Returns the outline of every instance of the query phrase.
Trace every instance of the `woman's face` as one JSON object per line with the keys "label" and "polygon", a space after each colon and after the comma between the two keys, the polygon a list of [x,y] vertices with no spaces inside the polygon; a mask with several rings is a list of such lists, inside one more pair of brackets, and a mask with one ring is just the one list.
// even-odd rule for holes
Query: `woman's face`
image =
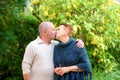
{"label": "woman's face", "polygon": [[56,39],[58,39],[62,37],[67,35],[67,31],[64,25],[60,25],[57,30],[56,33]]}

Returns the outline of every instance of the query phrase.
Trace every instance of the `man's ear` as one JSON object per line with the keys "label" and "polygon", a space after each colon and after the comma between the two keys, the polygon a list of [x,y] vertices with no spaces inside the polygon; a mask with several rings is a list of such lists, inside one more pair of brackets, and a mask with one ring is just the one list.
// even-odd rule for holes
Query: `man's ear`
{"label": "man's ear", "polygon": [[46,30],[44,30],[44,34],[48,35],[48,31]]}

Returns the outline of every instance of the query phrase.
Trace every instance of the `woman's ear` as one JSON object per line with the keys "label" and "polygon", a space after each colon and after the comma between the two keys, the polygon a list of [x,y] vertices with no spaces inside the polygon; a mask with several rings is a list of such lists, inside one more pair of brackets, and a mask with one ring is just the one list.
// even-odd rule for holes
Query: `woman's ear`
{"label": "woman's ear", "polygon": [[66,27],[65,32],[68,36],[69,34],[69,29],[67,28]]}

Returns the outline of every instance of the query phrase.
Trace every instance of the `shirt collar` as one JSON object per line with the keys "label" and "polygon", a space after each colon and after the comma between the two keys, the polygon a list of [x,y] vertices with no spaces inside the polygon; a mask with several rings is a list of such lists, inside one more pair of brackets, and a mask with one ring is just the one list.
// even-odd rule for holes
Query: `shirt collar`
{"label": "shirt collar", "polygon": [[[38,44],[45,44],[45,42],[38,36],[36,40]],[[48,43],[51,44],[51,43],[52,42]]]}
{"label": "shirt collar", "polygon": [[42,44],[43,43],[44,45],[44,41],[38,36],[36,40],[38,42],[36,43]]}

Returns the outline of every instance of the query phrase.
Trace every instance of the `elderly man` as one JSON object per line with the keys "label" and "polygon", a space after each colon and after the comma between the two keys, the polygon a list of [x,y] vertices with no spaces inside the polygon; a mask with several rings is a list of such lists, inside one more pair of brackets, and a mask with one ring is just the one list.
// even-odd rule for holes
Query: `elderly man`
{"label": "elderly man", "polygon": [[[39,29],[38,29],[40,34],[34,41],[30,42],[26,48],[22,63],[22,67],[24,80],[53,80],[54,69],[53,62],[53,53],[54,47],[57,43],[58,45],[58,42],[53,40],[54,38],[55,40],[55,37],[56,31],[55,31],[53,23],[49,22],[42,22],[39,27]],[[81,44],[84,46],[81,47],[85,46],[83,44],[84,44],[81,40],[80,43]]]}

